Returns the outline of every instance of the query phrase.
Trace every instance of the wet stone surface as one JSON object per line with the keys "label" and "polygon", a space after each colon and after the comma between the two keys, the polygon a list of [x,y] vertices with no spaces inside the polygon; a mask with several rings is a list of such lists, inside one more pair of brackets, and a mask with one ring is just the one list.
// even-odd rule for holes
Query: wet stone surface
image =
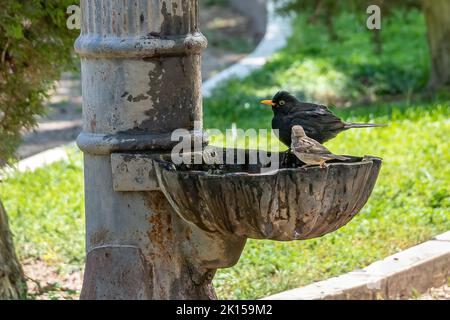
{"label": "wet stone surface", "polygon": [[208,165],[176,166],[172,163],[163,161],[154,162],[159,186],[179,215],[204,231],[226,235],[232,235],[258,239],[267,239],[285,241],[309,239],[322,236],[338,229],[350,221],[365,205],[375,185],[381,165],[381,159],[373,157],[351,158],[345,163],[331,163],[325,168],[316,167],[301,168],[302,164],[288,153],[279,154],[280,168],[264,173],[262,163],[248,164],[251,151],[247,151],[244,165]]}

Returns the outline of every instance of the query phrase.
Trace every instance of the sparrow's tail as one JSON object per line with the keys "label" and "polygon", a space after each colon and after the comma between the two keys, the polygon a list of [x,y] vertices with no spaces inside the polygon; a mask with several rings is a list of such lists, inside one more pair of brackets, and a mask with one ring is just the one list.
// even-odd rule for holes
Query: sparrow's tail
{"label": "sparrow's tail", "polygon": [[346,123],[344,128],[346,129],[359,128],[364,128],[381,127],[385,127],[388,125],[384,124],[368,124],[350,123]]}
{"label": "sparrow's tail", "polygon": [[343,161],[349,160],[349,158],[342,156],[337,155],[333,155],[333,159]]}

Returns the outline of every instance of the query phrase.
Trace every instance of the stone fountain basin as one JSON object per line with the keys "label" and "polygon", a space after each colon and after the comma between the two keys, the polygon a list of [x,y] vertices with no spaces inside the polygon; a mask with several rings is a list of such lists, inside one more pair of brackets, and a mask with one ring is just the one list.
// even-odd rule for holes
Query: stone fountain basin
{"label": "stone fountain basin", "polygon": [[155,168],[159,185],[176,212],[185,220],[208,232],[239,236],[257,239],[269,239],[283,241],[309,239],[322,236],[340,228],[349,222],[365,205],[375,185],[382,163],[380,158],[368,156],[362,158],[352,157],[347,161],[330,163],[327,168],[313,167],[301,168],[302,163],[290,154],[280,152],[280,169],[267,173],[260,173],[262,165],[222,165],[219,170],[212,170],[208,165],[177,166],[167,161],[155,161]]}

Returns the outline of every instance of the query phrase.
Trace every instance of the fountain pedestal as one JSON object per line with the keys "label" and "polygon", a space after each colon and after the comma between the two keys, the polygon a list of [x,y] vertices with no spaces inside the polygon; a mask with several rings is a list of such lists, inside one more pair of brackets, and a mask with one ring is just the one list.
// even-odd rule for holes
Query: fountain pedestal
{"label": "fountain pedestal", "polygon": [[247,238],[283,240],[306,239],[333,231],[349,221],[364,205],[374,185],[381,161],[375,158],[355,159],[351,163],[333,164],[325,171],[318,169],[283,168],[270,175],[251,172],[245,166],[225,168],[224,174],[210,174],[202,167],[187,170],[171,165],[169,153],[177,142],[170,139],[174,129],[185,129],[190,139],[201,146],[205,135],[197,128],[202,121],[200,54],[207,41],[198,30],[198,0],[131,0],[121,1],[99,0],[81,0],[82,32],[74,47],[81,58],[83,101],[83,131],[76,142],[84,153],[86,214],[86,265],[81,299],[215,299],[215,294],[211,283],[216,269],[230,267],[237,263]]}

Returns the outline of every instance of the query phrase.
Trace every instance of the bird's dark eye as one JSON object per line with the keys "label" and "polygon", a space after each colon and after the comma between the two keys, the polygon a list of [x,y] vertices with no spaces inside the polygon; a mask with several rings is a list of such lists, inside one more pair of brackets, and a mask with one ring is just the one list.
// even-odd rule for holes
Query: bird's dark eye
{"label": "bird's dark eye", "polygon": [[282,106],[286,105],[285,104],[285,102],[286,101],[283,100],[279,101],[279,105]]}

